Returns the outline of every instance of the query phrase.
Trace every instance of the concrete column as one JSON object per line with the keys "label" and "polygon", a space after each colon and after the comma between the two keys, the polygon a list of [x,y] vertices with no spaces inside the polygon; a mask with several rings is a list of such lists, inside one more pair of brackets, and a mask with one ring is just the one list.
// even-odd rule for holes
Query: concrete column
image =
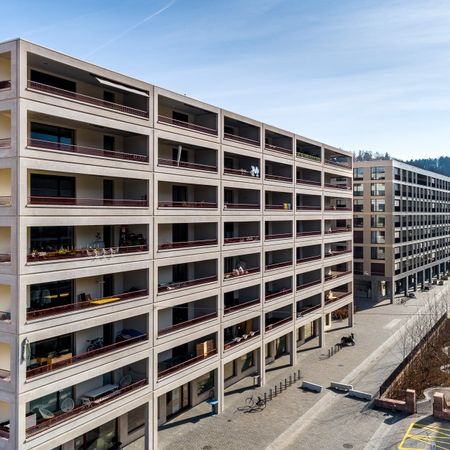
{"label": "concrete column", "polygon": [[221,362],[219,366],[216,370],[216,374],[215,393],[215,398],[217,399],[218,403],[217,407],[217,411],[219,414],[223,412],[224,408],[224,374],[223,365]]}
{"label": "concrete column", "polygon": [[353,327],[353,317],[354,307],[353,303],[350,303],[348,306],[348,327]]}
{"label": "concrete column", "polygon": [[404,291],[405,297],[408,293],[409,289],[409,276],[407,276],[409,275],[405,276],[404,281]]}
{"label": "concrete column", "polygon": [[262,341],[259,351],[257,352],[259,360],[258,362],[259,366],[260,386],[264,386],[266,382],[266,366],[265,362],[266,356],[266,346]]}
{"label": "concrete column", "polygon": [[154,450],[158,449],[158,408],[159,398],[154,392],[153,397],[153,401],[149,405],[149,406],[146,410],[147,416],[146,418],[148,425],[145,430],[145,450]]}
{"label": "concrete column", "polygon": [[319,344],[320,348],[324,348],[325,346],[325,318],[323,315],[319,323]]}
{"label": "concrete column", "polygon": [[389,300],[390,298],[390,304],[393,304],[394,302],[395,290],[395,282],[391,277],[390,281],[387,281],[387,285]]}
{"label": "concrete column", "polygon": [[297,361],[296,340],[296,335],[295,331],[291,331],[293,332],[289,333],[288,340],[290,348],[290,364],[291,366],[295,366]]}

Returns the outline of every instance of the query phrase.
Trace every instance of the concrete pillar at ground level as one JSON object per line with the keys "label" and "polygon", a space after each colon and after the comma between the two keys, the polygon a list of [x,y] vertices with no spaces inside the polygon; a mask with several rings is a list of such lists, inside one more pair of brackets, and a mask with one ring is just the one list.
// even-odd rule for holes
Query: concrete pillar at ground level
{"label": "concrete pillar at ground level", "polygon": [[259,360],[258,362],[259,366],[260,386],[264,386],[266,382],[265,364],[266,354],[266,345],[262,342],[258,352],[257,352]]}
{"label": "concrete pillar at ground level", "polygon": [[348,305],[348,327],[353,327],[353,317],[354,307],[353,302]]}
{"label": "concrete pillar at ground level", "polygon": [[288,336],[289,344],[290,350],[289,348],[290,354],[290,364],[291,366],[295,366],[297,361],[296,340],[296,335],[295,331],[292,331]]}
{"label": "concrete pillar at ground level", "polygon": [[158,406],[159,400],[158,396],[154,393],[153,400],[147,409],[148,413],[147,421],[148,425],[145,432],[145,450],[158,450]]}
{"label": "concrete pillar at ground level", "polygon": [[320,348],[324,348],[325,346],[325,318],[324,316],[318,321],[320,322],[319,329],[319,344]]}
{"label": "concrete pillar at ground level", "polygon": [[218,368],[216,371],[217,376],[216,377],[217,382],[215,388],[215,398],[216,398],[218,402],[217,407],[217,411],[219,414],[223,412],[224,408],[224,375],[223,364],[220,364]]}

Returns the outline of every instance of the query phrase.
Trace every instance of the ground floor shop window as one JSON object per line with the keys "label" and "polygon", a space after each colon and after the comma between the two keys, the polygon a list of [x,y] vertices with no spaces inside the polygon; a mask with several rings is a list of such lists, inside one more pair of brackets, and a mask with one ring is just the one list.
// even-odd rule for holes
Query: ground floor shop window
{"label": "ground floor shop window", "polygon": [[209,373],[202,376],[197,379],[197,395],[200,395],[206,392],[214,387],[214,371],[209,372]]}
{"label": "ground floor shop window", "polygon": [[145,426],[146,418],[146,403],[128,412],[128,435],[136,431]]}
{"label": "ground floor shop window", "polygon": [[250,352],[245,355],[239,358],[241,362],[242,365],[241,372],[243,372],[249,369],[250,368],[255,366],[254,356],[254,352]]}
{"label": "ground floor shop window", "polygon": [[74,444],[74,450],[107,450],[113,448],[118,448],[118,431],[117,418],[104,424],[99,427],[94,429],[75,439]]}
{"label": "ground floor shop window", "polygon": [[225,364],[224,367],[224,380],[226,381],[236,376],[236,370],[235,361],[231,361],[231,362]]}

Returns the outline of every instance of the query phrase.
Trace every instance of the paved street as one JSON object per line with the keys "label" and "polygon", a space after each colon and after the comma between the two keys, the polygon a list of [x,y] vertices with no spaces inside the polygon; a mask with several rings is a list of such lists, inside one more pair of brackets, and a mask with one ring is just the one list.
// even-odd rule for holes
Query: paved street
{"label": "paved street", "polygon": [[[159,432],[159,449],[209,450],[214,449],[258,449],[278,450],[282,449],[325,450],[342,448],[368,450],[397,448],[410,424],[421,418],[417,416],[405,418],[399,414],[392,414],[368,408],[366,403],[326,389],[320,394],[304,392],[294,385],[269,403],[264,411],[250,414],[243,411],[245,399],[252,391],[239,389],[249,384],[251,380],[244,380],[230,388],[232,392],[226,396],[224,413],[216,417],[209,417],[209,405],[201,405],[178,417]],[[355,388],[375,394],[378,387],[402,359],[395,334],[415,312],[435,295],[449,291],[450,285],[433,289],[430,293],[420,293],[405,304],[383,305],[359,311],[355,316],[354,330],[357,346],[345,348],[330,359],[326,358],[326,350],[317,348],[299,353],[297,368],[301,368],[303,379],[328,387],[331,381],[342,381],[353,384]],[[294,372],[294,368],[285,366],[268,372],[266,387],[254,389],[253,393],[262,393]],[[346,327],[327,333],[327,347],[337,342],[341,336],[350,333]],[[143,441],[138,441],[132,446],[128,446],[128,450],[143,449]],[[283,365],[286,361],[278,361],[278,365]]]}

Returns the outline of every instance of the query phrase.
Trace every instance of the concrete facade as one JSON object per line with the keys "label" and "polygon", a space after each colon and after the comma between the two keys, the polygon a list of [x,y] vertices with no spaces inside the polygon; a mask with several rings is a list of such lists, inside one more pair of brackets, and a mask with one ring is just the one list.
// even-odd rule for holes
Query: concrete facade
{"label": "concrete facade", "polygon": [[219,413],[223,408],[224,388],[249,375],[264,385],[266,367],[279,356],[288,352],[294,365],[297,351],[306,340],[316,336],[324,346],[324,332],[338,312],[352,319],[352,154],[20,40],[0,43],[0,448],[79,450],[93,444],[107,448],[117,441],[126,444],[145,434],[146,448],[157,448],[157,428],[177,412],[203,401],[216,401]]}

